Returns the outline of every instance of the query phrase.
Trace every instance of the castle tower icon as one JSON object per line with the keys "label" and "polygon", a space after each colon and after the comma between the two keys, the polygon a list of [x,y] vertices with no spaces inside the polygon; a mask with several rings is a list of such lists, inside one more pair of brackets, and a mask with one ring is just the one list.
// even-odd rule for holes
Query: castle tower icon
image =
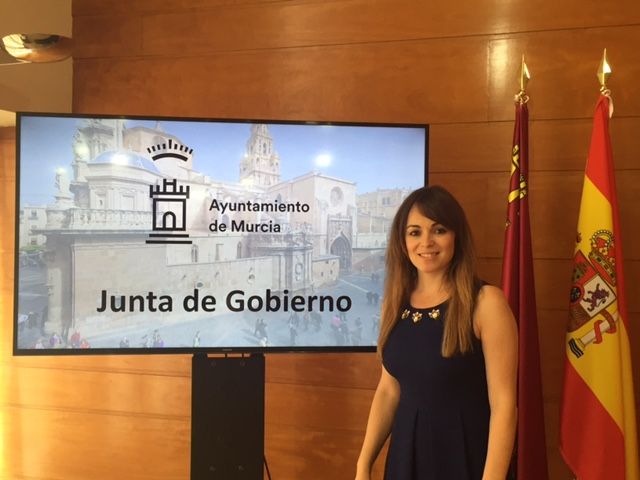
{"label": "castle tower icon", "polygon": [[171,180],[163,179],[162,186],[158,185],[150,185],[150,197],[152,200],[152,230],[159,233],[151,233],[146,243],[150,244],[157,243],[165,244],[169,243],[176,244],[190,244],[193,242],[187,238],[190,236],[186,233],[186,202],[189,197],[190,190],[189,186],[179,186],[176,179]]}

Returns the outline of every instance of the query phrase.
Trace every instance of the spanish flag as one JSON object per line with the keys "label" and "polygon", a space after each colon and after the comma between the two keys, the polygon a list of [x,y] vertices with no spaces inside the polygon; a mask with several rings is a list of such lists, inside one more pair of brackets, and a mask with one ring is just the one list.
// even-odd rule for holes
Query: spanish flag
{"label": "spanish flag", "polygon": [[525,101],[516,101],[516,114],[513,139],[512,156],[503,260],[502,287],[518,323],[519,339],[518,396],[518,430],[517,434],[515,472],[517,480],[548,480],[543,402],[540,365],[537,315],[528,198],[528,109]]}
{"label": "spanish flag", "polygon": [[578,224],[570,300],[570,311],[566,342],[565,374],[561,412],[560,447],[564,460],[579,480],[640,480],[637,434],[627,316],[618,212],[609,128],[610,97],[602,95],[597,103],[590,147],[585,174]]}

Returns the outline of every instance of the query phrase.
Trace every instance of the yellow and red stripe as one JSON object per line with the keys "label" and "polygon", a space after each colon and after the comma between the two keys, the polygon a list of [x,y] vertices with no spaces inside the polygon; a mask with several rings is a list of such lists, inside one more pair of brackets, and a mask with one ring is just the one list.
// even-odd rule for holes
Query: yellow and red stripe
{"label": "yellow and red stripe", "polygon": [[[640,480],[637,433],[623,268],[623,259],[620,241],[620,231],[612,155],[608,126],[610,99],[602,95],[596,107],[590,149],[585,174],[578,224],[572,305],[572,323],[567,334],[564,389],[561,410],[561,452],[566,462],[579,480]],[[585,270],[592,271],[594,280],[588,288],[581,289],[579,277],[585,275]],[[589,308],[574,307],[581,302]]]}

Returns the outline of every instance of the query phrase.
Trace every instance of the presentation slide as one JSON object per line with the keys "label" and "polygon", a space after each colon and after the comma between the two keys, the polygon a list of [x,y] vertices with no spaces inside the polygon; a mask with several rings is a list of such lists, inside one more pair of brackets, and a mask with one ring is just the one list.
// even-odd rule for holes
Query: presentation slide
{"label": "presentation slide", "polygon": [[385,250],[393,215],[405,196],[426,183],[428,128],[424,125],[335,124],[36,114],[18,115],[18,177],[14,354],[178,353],[188,351],[372,351],[376,345],[383,288]]}

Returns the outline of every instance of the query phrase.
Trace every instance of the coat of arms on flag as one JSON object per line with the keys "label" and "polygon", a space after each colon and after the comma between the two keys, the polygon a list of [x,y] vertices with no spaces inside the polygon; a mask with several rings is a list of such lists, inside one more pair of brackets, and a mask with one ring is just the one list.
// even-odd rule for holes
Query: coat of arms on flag
{"label": "coat of arms on flag", "polygon": [[[586,347],[592,343],[597,344],[602,341],[602,333],[607,332],[611,334],[616,332],[615,322],[618,314],[613,315],[607,310],[616,301],[615,252],[613,233],[605,228],[594,232],[589,239],[590,249],[586,257],[581,249],[577,249],[574,260],[573,282],[570,294],[570,318],[568,328],[569,333],[574,333],[578,335],[572,335],[568,342],[572,353],[578,357],[582,356]],[[587,323],[586,332],[580,331]]]}

